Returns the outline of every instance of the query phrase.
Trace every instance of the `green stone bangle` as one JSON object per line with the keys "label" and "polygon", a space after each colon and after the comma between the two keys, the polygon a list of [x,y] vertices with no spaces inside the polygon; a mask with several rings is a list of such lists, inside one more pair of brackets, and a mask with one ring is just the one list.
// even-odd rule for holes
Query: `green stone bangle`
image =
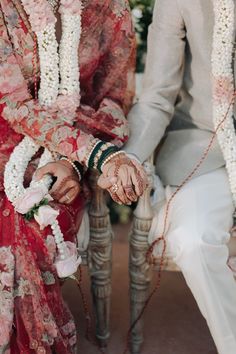
{"label": "green stone bangle", "polygon": [[83,165],[81,164],[77,161],[73,161],[74,165],[76,166],[79,171],[81,175],[82,176],[83,176],[84,168],[83,170]]}
{"label": "green stone bangle", "polygon": [[115,145],[108,148],[108,149],[103,152],[99,160],[97,166],[97,170],[98,168],[99,172],[103,172],[101,171],[101,167],[103,163],[109,155],[115,152],[119,151],[119,150]]}
{"label": "green stone bangle", "polygon": [[100,149],[102,145],[103,146],[106,143],[102,141],[100,141],[94,148],[89,158],[88,165],[89,168],[93,168],[94,166],[94,160],[96,155]]}

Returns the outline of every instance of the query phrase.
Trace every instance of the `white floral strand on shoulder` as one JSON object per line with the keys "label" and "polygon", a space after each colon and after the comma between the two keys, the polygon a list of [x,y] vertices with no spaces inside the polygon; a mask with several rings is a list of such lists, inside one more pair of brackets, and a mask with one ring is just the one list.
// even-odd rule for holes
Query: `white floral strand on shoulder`
{"label": "white floral strand on shoulder", "polygon": [[[47,106],[54,106],[54,108],[72,112],[71,116],[67,118],[71,124],[75,116],[76,109],[80,104],[80,82],[78,50],[81,36],[81,20],[82,6],[81,1],[71,0],[61,0],[59,11],[61,15],[62,27],[62,35],[59,47],[59,55],[58,52],[58,44],[56,38],[56,32],[55,28],[56,18],[50,6],[46,0],[41,0],[37,2],[34,0],[21,0],[24,7],[28,15],[31,26],[37,37],[40,62],[40,83],[39,98],[40,104]],[[68,102],[68,108],[64,102]]]}
{"label": "white floral strand on shoulder", "polygon": [[232,68],[233,58],[234,26],[235,26],[234,9],[235,5],[233,0],[214,0],[213,3],[214,8],[215,20],[213,39],[212,62],[213,88],[213,120],[215,128],[216,129],[228,111],[227,118],[220,127],[217,132],[218,141],[224,157],[229,178],[230,186],[235,206],[236,206],[236,138],[234,125],[233,108],[234,86],[233,67]]}
{"label": "white floral strand on shoulder", "polygon": [[36,1],[34,0],[21,0],[24,7],[28,15],[32,30],[36,33],[38,44],[40,63],[40,85],[39,96],[40,104],[49,106],[56,101],[58,95],[59,77],[59,72],[58,67],[59,61],[57,49],[58,47],[55,31],[55,26],[56,20],[51,7],[47,1],[43,0]]}
{"label": "white floral strand on shoulder", "polygon": [[80,77],[79,68],[78,51],[81,35],[81,18],[82,6],[80,2],[70,1],[62,0],[61,5],[59,9],[61,15],[62,25],[62,35],[60,45],[60,59],[59,64],[61,81],[59,90],[60,94],[65,95],[76,95],[76,98],[80,98],[80,85],[79,81]]}
{"label": "white floral strand on shoulder", "polygon": [[39,97],[39,102],[43,105],[47,106],[51,106],[56,100],[58,96],[59,78],[59,74],[58,67],[59,61],[57,49],[58,49],[55,32],[55,26],[51,24],[48,24],[43,31],[37,32],[38,48],[39,52],[40,64],[40,87],[38,95]]}

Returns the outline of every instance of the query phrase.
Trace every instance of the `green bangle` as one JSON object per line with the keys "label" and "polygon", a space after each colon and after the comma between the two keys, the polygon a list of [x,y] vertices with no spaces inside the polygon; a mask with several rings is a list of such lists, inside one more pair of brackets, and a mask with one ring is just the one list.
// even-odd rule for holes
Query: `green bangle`
{"label": "green bangle", "polygon": [[81,175],[82,176],[83,176],[83,172],[84,172],[82,164],[81,164],[77,161],[73,161],[74,165],[76,166],[79,171]]}
{"label": "green bangle", "polygon": [[94,166],[94,161],[95,157],[99,150],[100,150],[101,146],[105,144],[105,142],[101,141],[94,147],[94,148],[89,158],[88,165],[89,168],[93,168]]}
{"label": "green bangle", "polygon": [[99,160],[97,165],[97,169],[98,169],[100,173],[101,171],[101,167],[103,163],[109,155],[115,152],[119,151],[119,150],[116,146],[112,146],[110,147],[102,153],[102,154]]}

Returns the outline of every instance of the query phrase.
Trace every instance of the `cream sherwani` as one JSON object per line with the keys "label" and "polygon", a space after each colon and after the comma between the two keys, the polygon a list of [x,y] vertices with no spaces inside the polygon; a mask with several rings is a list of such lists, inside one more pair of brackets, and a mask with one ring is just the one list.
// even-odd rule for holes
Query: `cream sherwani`
{"label": "cream sherwani", "polygon": [[[170,132],[158,158],[157,169],[164,183],[175,185],[181,182],[194,165],[209,141],[213,131],[212,112],[212,92],[211,59],[214,19],[212,0],[156,0],[156,4],[153,22],[149,29],[148,44],[148,52],[143,91],[138,103],[134,106],[129,115],[131,135],[126,148],[126,152],[133,152],[143,161],[149,156],[160,141],[167,127]],[[199,171],[199,174],[213,170],[224,165],[224,161],[218,143],[216,143],[210,153],[207,160]]]}
{"label": "cream sherwani", "polygon": [[[143,161],[151,154],[166,132],[166,138],[156,161],[157,172],[167,189],[167,198],[191,171],[200,158],[213,135],[211,58],[214,23],[213,0],[156,0],[153,22],[149,29],[147,62],[143,90],[138,103],[134,105],[129,115],[131,135],[125,149],[129,153],[134,153]],[[231,271],[227,265],[229,233],[232,222],[233,204],[227,175],[224,167],[225,163],[219,146],[216,140],[205,162],[198,171],[197,175],[178,193],[171,206],[168,230],[166,237],[169,251],[181,269],[202,313],[205,317],[220,354],[236,354],[236,285]],[[150,234],[150,240],[154,239],[161,230],[164,206],[156,212]]]}

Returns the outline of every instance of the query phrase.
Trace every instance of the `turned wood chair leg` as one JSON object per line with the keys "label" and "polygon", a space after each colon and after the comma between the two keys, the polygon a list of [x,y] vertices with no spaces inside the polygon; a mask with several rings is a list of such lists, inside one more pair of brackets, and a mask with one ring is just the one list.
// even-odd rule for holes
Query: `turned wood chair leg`
{"label": "turned wood chair leg", "polygon": [[111,271],[112,249],[112,238],[113,236],[110,222],[109,211],[106,205],[104,192],[97,185],[97,175],[93,174],[91,177],[90,182],[93,192],[93,199],[89,209],[90,227],[90,240],[88,250],[88,263],[91,279],[91,284],[94,308],[96,317],[96,336],[101,347],[107,347],[107,341],[110,335],[109,327],[110,317],[110,307],[111,285]]}
{"label": "turned wood chair leg", "polygon": [[[136,209],[134,212],[134,216],[132,232],[130,238],[130,252],[129,263],[130,285],[130,308],[131,326],[139,315],[142,310],[149,293],[149,290],[151,278],[151,273],[149,265],[146,259],[146,253],[148,249],[148,235],[151,225],[153,214],[150,202],[150,193],[153,183],[153,166],[151,162],[147,162],[145,165],[149,178],[149,186],[144,195],[140,198]],[[135,326],[132,331],[130,339],[131,354],[139,354],[141,349],[141,345],[143,341],[143,318],[141,318]]]}

